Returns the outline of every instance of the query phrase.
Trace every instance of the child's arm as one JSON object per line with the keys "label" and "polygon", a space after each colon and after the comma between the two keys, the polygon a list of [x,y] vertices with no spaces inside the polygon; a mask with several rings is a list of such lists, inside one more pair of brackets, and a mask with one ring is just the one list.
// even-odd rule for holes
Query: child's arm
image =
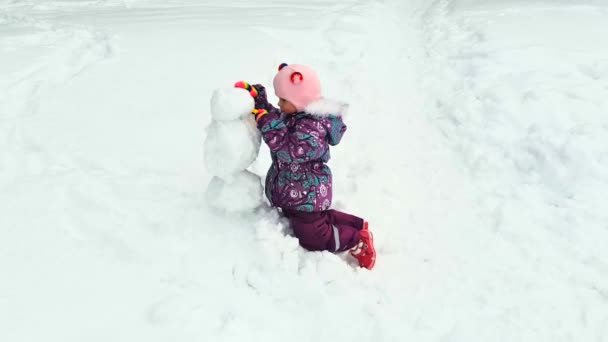
{"label": "child's arm", "polygon": [[337,145],[341,140],[347,128],[346,124],[343,123],[342,117],[334,116],[328,116],[326,122],[330,124],[326,125],[328,134],[328,143],[333,146]]}
{"label": "child's arm", "polygon": [[249,92],[254,100],[254,110],[253,114],[255,114],[257,120],[258,116],[258,112],[262,112],[264,114],[271,111],[281,112],[269,103],[268,103],[266,91],[265,87],[263,85],[259,84],[252,85],[244,81],[240,81],[236,82],[234,86],[237,88],[241,88]]}
{"label": "child's arm", "polygon": [[272,152],[276,152],[279,159],[285,162],[296,163],[301,163],[319,159],[327,152],[328,146],[325,137],[325,130],[318,121],[311,119],[304,119],[299,122],[295,131],[290,132],[284,122],[279,116],[278,111],[273,111],[261,117],[258,121],[258,127],[262,133],[262,137],[269,147]]}

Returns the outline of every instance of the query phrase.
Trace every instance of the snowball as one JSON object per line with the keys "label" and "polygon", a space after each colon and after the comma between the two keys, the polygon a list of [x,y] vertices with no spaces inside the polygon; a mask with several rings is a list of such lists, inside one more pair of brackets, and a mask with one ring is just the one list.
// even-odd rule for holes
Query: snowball
{"label": "snowball", "polygon": [[239,119],[251,115],[251,112],[254,108],[254,101],[250,94],[246,90],[239,88],[227,88],[225,89],[216,89],[211,98],[210,105],[212,118],[216,120],[226,121]]}
{"label": "snowball", "polygon": [[257,208],[264,203],[262,196],[263,189],[261,183],[260,177],[248,171],[243,171],[234,175],[231,181],[226,181],[218,177],[213,177],[207,188],[206,197],[208,204],[213,208],[220,211],[233,213],[236,212],[243,212]]}
{"label": "snowball", "polygon": [[247,117],[243,119],[231,121],[213,121],[208,128],[207,136],[204,143],[205,162],[207,170],[214,175],[229,180],[232,175],[245,169],[251,165],[258,155],[261,142],[261,136],[258,130],[252,127],[252,118]]}
{"label": "snowball", "polygon": [[[260,131],[257,127],[257,121],[256,123],[255,118],[253,115],[249,115],[242,119],[246,124],[247,129],[248,127],[249,134],[253,137],[251,138],[257,142],[260,142],[261,142],[261,135]],[[259,152],[259,143],[258,143],[258,147],[257,149]]]}

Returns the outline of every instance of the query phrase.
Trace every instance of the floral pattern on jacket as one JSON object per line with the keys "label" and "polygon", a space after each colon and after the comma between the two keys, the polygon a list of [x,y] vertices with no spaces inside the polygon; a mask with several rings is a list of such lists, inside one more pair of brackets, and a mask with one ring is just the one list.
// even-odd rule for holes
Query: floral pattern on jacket
{"label": "floral pattern on jacket", "polygon": [[294,210],[310,212],[327,210],[332,204],[332,176],[330,168],[326,164],[330,158],[330,146],[338,145],[347,127],[341,118],[348,106],[344,104],[324,99],[315,102],[306,107],[304,111],[291,115],[284,114],[267,102],[264,88],[256,84],[260,92],[256,101],[256,109],[264,108],[269,112],[258,120],[258,126],[266,143],[270,148],[272,163],[266,177],[265,192],[267,197],[273,206]]}

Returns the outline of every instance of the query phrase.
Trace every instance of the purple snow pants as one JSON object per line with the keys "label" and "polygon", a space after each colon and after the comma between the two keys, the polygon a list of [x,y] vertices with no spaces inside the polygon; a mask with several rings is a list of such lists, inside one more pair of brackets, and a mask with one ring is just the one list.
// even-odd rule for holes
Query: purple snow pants
{"label": "purple snow pants", "polygon": [[283,215],[289,219],[290,225],[299,241],[300,245],[304,248],[311,251],[319,251],[326,250],[332,252],[339,252],[348,250],[355,246],[360,240],[359,230],[363,229],[364,219],[332,209],[319,212],[305,212],[286,209],[282,209]]}

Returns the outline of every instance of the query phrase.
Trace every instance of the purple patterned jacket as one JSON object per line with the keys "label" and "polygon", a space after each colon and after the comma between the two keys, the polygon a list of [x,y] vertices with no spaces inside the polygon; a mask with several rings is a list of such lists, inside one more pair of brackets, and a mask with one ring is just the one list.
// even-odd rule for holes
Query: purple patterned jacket
{"label": "purple patterned jacket", "polygon": [[331,101],[326,99],[322,99],[307,106],[304,111],[291,115],[282,114],[279,110],[267,102],[265,87],[260,85],[254,85],[260,91],[256,99],[256,108],[265,109],[269,112],[258,120],[258,127],[266,144],[270,147],[272,163],[266,177],[265,190],[266,195],[273,206],[294,210],[310,212],[328,210],[332,201],[332,178],[331,169],[325,164],[330,158],[329,145],[338,145],[346,129],[346,125],[342,122],[342,116],[348,108],[346,104]]}

